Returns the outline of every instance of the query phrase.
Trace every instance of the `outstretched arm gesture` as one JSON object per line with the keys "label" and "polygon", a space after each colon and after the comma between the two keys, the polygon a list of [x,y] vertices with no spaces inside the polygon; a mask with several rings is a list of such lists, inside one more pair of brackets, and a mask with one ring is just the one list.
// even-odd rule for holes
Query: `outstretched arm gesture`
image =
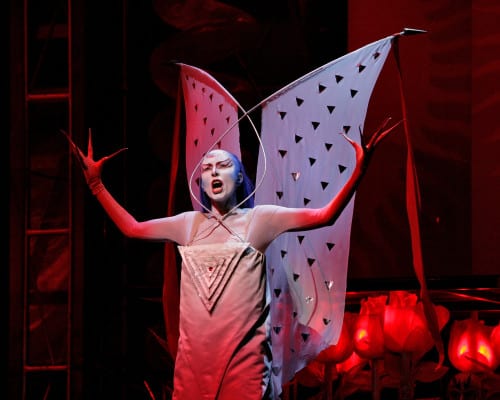
{"label": "outstretched arm gesture", "polygon": [[180,241],[183,237],[183,230],[184,222],[180,216],[160,218],[139,222],[123,207],[119,204],[106,188],[101,179],[102,170],[105,163],[126,149],[125,147],[113,153],[98,160],[94,160],[91,132],[89,132],[88,144],[86,156],[74,143],[66,132],[62,131],[67,138],[70,144],[72,152],[78,160],[90,189],[107,214],[124,235],[128,237],[140,239],[166,241],[164,240]]}
{"label": "outstretched arm gesture", "polygon": [[375,132],[370,137],[366,144],[362,133],[361,136],[361,142],[357,143],[346,135],[342,134],[355,150],[356,165],[351,175],[345,184],[339,191],[324,207],[316,208],[281,208],[279,212],[273,212],[274,225],[281,227],[283,231],[290,231],[314,229],[333,224],[338,218],[354,194],[367,169],[372,156],[376,148],[383,139],[399,125],[401,121],[389,127],[388,124],[391,119],[387,118]]}

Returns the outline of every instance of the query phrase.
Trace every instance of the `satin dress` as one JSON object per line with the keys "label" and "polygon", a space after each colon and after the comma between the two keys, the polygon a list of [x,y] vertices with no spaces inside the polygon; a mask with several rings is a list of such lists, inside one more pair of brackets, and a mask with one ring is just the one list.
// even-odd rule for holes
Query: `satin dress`
{"label": "satin dress", "polygon": [[224,223],[213,218],[192,219],[193,226],[186,228],[192,233],[189,242],[183,246],[177,246],[182,258],[180,298],[179,338],[174,377],[174,387],[173,400],[230,400],[237,399],[259,400],[271,397],[270,371],[271,355],[269,339],[269,297],[266,283],[265,256],[247,241],[250,216],[245,213],[228,218]]}

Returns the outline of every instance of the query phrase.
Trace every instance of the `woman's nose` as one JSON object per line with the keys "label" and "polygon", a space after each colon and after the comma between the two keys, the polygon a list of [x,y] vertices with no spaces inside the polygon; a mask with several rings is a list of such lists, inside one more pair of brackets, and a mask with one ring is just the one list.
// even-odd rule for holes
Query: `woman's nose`
{"label": "woman's nose", "polygon": [[216,176],[218,174],[217,171],[215,164],[212,168],[212,176]]}

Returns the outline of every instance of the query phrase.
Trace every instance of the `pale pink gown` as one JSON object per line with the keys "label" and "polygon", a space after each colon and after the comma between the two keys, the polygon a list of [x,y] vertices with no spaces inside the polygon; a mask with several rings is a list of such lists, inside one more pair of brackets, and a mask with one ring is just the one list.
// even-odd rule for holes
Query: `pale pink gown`
{"label": "pale pink gown", "polygon": [[197,212],[187,213],[181,230],[186,239],[186,244],[178,246],[182,259],[180,302],[179,338],[174,377],[174,400],[249,399],[258,400],[270,397],[270,361],[271,354],[269,340],[269,297],[267,291],[264,254],[252,247],[252,236],[258,233],[251,228],[260,225],[252,223],[253,210],[238,210],[222,222]]}

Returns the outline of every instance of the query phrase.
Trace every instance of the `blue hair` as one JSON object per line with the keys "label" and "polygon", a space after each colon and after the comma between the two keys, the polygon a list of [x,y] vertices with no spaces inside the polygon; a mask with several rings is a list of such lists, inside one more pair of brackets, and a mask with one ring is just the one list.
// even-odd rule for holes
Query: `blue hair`
{"label": "blue hair", "polygon": [[[246,172],[243,164],[241,160],[234,154],[230,152],[225,150],[229,154],[233,161],[236,168],[236,172],[242,175],[243,179],[236,189],[236,203],[238,204],[246,198],[250,196],[246,201],[239,206],[241,208],[254,208],[254,194],[252,194],[254,187],[253,183],[249,177]],[[203,209],[206,211],[211,209],[211,201],[200,184],[200,196],[201,202],[205,208]]]}

